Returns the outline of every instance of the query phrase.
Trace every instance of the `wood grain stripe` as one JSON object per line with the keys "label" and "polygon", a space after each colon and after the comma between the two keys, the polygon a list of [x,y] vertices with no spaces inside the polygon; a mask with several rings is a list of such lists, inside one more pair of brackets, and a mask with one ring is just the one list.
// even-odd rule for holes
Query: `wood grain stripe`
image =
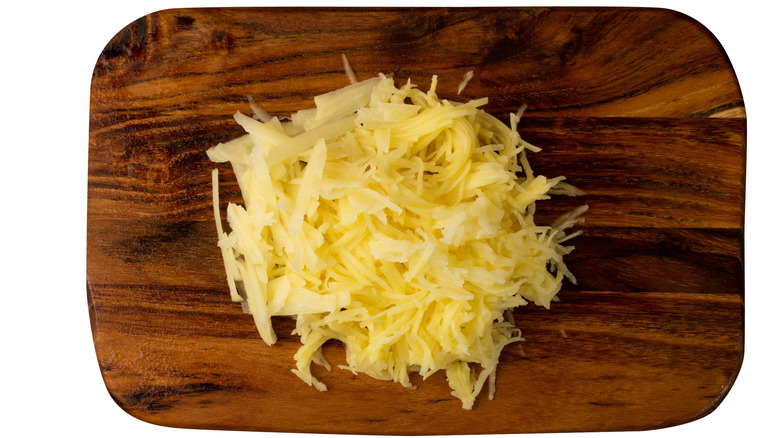
{"label": "wood grain stripe", "polygon": [[[521,132],[525,139],[543,148],[542,152],[530,155],[529,159],[536,172],[551,177],[565,174],[569,182],[585,191],[588,195],[574,199],[558,198],[540,203],[539,210],[556,216],[584,202],[592,206],[587,221],[594,226],[625,226],[738,228],[743,222],[745,179],[745,122],[739,119],[541,118],[532,113],[522,121]],[[204,152],[208,147],[242,134],[232,125],[219,134],[214,126],[177,123],[172,126],[154,124],[116,127],[102,134],[95,133],[95,145],[101,144],[100,152],[90,153],[88,197],[89,217],[168,220],[206,220],[212,216],[209,189],[211,168],[222,167],[221,196],[223,202],[242,202],[230,166],[217,166],[209,162]]]}
{"label": "wood grain stripe", "polygon": [[[560,117],[569,115],[681,117],[704,114],[711,109],[741,103],[736,80],[715,39],[697,23],[666,10],[550,9],[388,9],[369,14],[331,9],[292,11],[268,9],[234,9],[211,13],[198,10],[163,12],[136,21],[109,43],[98,61],[92,91],[115,95],[121,99],[101,102],[113,106],[132,106],[134,101],[177,96],[221,96],[229,89],[237,96],[252,94],[272,112],[293,112],[314,96],[344,83],[339,56],[346,52],[360,78],[384,71],[426,86],[432,74],[440,75],[440,89],[453,94],[464,72],[471,68],[477,73],[464,96],[496,96],[498,112],[513,111],[522,102],[546,115]],[[706,93],[698,92],[702,81],[713,85]],[[172,79],[178,83],[175,89],[162,86]],[[369,56],[368,46],[381,56]],[[419,60],[425,57],[425,68],[420,68]],[[481,38],[462,38],[477,34]]]}
{"label": "wood grain stripe", "polygon": [[[568,266],[580,281],[576,289],[631,292],[679,292],[709,294],[739,294],[743,291],[744,273],[742,231],[728,229],[619,228],[583,226],[584,233],[570,242],[577,248],[567,259]],[[111,285],[130,287],[143,278],[149,287],[168,288],[185,286],[194,290],[225,291],[226,285],[213,222],[203,221],[168,222],[93,220],[88,223],[88,257],[92,262],[87,269],[92,287]]]}
{"label": "wood grain stripe", "polygon": [[[129,330],[122,316],[111,322],[111,307],[99,311],[106,320],[94,339],[103,353],[99,359],[113,394],[129,412],[149,421],[192,427],[232,428],[237,422],[231,415],[253,415],[268,419],[284,414],[279,407],[301,402],[327,405],[336,396],[342,408],[334,425],[307,408],[297,417],[305,426],[272,423],[262,429],[318,431],[325,427],[335,432],[373,433],[375,421],[383,421],[388,433],[455,433],[480,417],[486,422],[480,427],[489,434],[514,430],[503,418],[512,414],[534,419],[531,431],[626,427],[617,414],[623,411],[635,416],[630,428],[660,427],[671,423],[653,418],[670,418],[674,410],[684,405],[704,414],[715,404],[733,377],[729,371],[741,362],[740,297],[726,296],[704,301],[696,294],[622,294],[581,291],[566,293],[553,311],[532,307],[519,309],[515,314],[527,340],[504,350],[498,376],[498,394],[513,402],[479,400],[480,411],[460,413],[439,373],[424,383],[413,378],[419,389],[413,390],[335,369],[329,373],[318,367],[314,373],[331,388],[323,394],[303,384],[289,372],[298,342],[288,334],[294,325],[283,318],[276,322],[281,341],[271,348],[263,344],[258,335],[243,328],[253,326],[249,315],[236,314],[216,324],[208,318],[198,319],[170,309],[149,313],[138,330]],[[344,363],[342,346],[330,342],[325,348],[326,357],[333,365]],[[388,396],[395,400],[387,415],[370,415]],[[209,415],[190,416],[186,413],[207,403]],[[539,396],[552,401],[543,407],[530,402]],[[640,414],[647,409],[655,411],[658,417]],[[444,421],[425,422],[431,414]],[[197,338],[196,348],[182,348]],[[357,390],[361,397],[343,397]],[[243,336],[222,336],[229,331]],[[146,357],[166,358],[149,362]],[[691,387],[683,391],[681,380]],[[97,303],[111,297],[98,296]],[[275,393],[272,403],[267,394]]]}

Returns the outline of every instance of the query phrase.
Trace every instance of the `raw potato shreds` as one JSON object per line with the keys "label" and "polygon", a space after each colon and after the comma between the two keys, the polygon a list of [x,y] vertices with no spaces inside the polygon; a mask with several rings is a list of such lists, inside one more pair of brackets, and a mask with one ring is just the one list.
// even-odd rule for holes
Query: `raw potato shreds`
{"label": "raw potato shreds", "polygon": [[212,162],[231,162],[245,205],[227,205],[228,233],[222,230],[218,201],[217,174],[214,170],[215,218],[231,296],[252,314],[261,337],[269,345],[276,341],[270,317],[281,315],[294,317],[302,345],[295,356],[295,374],[321,391],[327,389],[312,373],[312,362],[330,369],[320,349],[331,338],[345,344],[347,369],[411,387],[409,373],[418,373],[424,378],[443,369],[453,393],[469,410],[487,382],[491,399],[499,356],[505,345],[522,339],[511,318],[511,310],[530,301],[548,308],[565,277],[574,282],[562,259],[573,247],[564,246],[565,230],[577,222],[582,208],[552,227],[535,225],[533,215],[536,201],[547,199],[549,192],[577,194],[561,177],[550,179],[532,173],[525,150],[539,151],[521,139],[515,129],[519,116],[510,116],[510,128],[481,109],[487,98],[458,104],[437,98],[435,75],[427,94],[408,82],[397,89],[392,79],[382,75],[315,98],[316,108],[300,111],[287,122],[274,118],[264,122],[237,113],[235,118],[248,134],[207,150]]}

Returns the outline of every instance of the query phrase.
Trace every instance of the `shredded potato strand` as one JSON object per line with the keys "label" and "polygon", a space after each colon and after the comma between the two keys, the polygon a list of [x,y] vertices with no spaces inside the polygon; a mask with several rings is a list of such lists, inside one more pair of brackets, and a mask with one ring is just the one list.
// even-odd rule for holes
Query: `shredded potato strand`
{"label": "shredded potato strand", "polygon": [[290,122],[260,121],[236,115],[251,137],[217,145],[207,152],[214,162],[230,162],[241,187],[244,206],[229,204],[226,214],[232,232],[222,232],[217,204],[215,213],[230,291],[235,300],[247,299],[262,339],[271,344],[276,340],[269,318],[280,315],[294,316],[302,345],[295,357],[295,375],[321,391],[327,388],[312,374],[312,362],[331,369],[322,355],[321,346],[331,338],[346,345],[346,369],[413,388],[410,372],[426,377],[443,370],[455,396],[470,410],[487,382],[492,399],[497,365],[503,347],[523,339],[518,328],[504,316],[528,302],[549,308],[565,277],[575,281],[562,259],[573,248],[562,243],[569,238],[564,231],[580,220],[581,208],[550,227],[534,224],[535,202],[549,198],[550,191],[577,195],[576,189],[560,181],[533,174],[525,151],[539,149],[522,141],[515,130],[519,114],[511,115],[511,128],[480,109],[487,98],[460,104],[437,98],[435,76],[427,93],[408,83],[398,89],[391,78],[381,76],[317,97],[318,107],[295,114]]}

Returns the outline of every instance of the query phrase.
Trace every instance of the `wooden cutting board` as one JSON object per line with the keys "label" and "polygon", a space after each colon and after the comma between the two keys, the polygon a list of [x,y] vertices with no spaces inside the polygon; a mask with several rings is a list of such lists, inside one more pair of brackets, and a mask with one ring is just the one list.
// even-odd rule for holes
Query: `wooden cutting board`
{"label": "wooden cutting board", "polygon": [[[138,419],[166,426],[271,431],[379,434],[454,434],[637,430],[677,425],[705,416],[718,406],[738,375],[744,348],[744,274],[743,241],[746,140],[746,118],[739,86],[728,59],[715,37],[696,21],[672,11],[656,9],[535,8],[531,9],[177,9],[150,14],[126,26],[110,41],[96,63],[91,90],[88,197],[87,291],[97,359],[108,390],[119,406]],[[522,104],[529,105],[519,129],[524,138],[544,150],[529,157],[538,174],[565,176],[588,195],[540,202],[538,220],[542,223],[585,202],[591,207],[568,262],[580,285],[567,285],[550,311],[529,305],[514,312],[527,341],[504,350],[499,366],[495,400],[480,397],[472,411],[463,411],[441,375],[435,375],[411,390],[338,369],[314,371],[330,390],[321,394],[290,373],[298,343],[288,319],[273,321],[281,340],[271,348],[261,342],[250,316],[230,301],[212,217],[209,147],[243,134],[231,116],[238,110],[248,113],[247,94],[273,114],[284,115],[313,106],[313,96],[347,85],[340,55],[346,54],[360,80],[384,71],[427,90],[432,74],[439,75],[438,95],[458,101],[456,87],[469,69],[476,74],[459,100],[489,96],[488,111],[505,120]],[[230,167],[221,165],[222,205],[242,201]],[[343,347],[327,343],[324,354],[332,364],[344,364]]]}

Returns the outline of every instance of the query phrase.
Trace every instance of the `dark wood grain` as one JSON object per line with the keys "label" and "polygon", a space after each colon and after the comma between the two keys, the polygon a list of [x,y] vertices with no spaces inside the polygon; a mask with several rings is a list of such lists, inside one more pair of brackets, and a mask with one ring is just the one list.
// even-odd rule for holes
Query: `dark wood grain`
{"label": "dark wood grain", "polygon": [[[97,359],[109,393],[127,413],[153,423],[178,427],[274,431],[384,434],[436,434],[635,430],[672,426],[700,418],[717,407],[737,377],[744,350],[744,212],[746,129],[744,106],[735,74],[716,38],[694,20],[669,10],[625,8],[281,9],[219,9],[169,9],[135,20],[110,41],[96,62],[91,89],[88,190],[87,291]],[[536,171],[549,176],[563,175],[588,194],[575,198],[556,198],[538,204],[538,222],[545,222],[584,202],[591,206],[568,263],[580,282],[566,286],[550,310],[527,305],[514,313],[526,341],[505,350],[499,366],[496,399],[479,398],[473,411],[463,411],[441,375],[434,375],[413,390],[340,370],[314,370],[330,391],[318,393],[289,372],[298,343],[290,319],[274,319],[280,342],[270,348],[260,340],[253,323],[229,297],[212,220],[209,147],[243,133],[231,118],[235,110],[248,111],[246,96],[251,95],[271,113],[282,115],[312,106],[313,96],[347,84],[339,55],[346,54],[360,79],[384,72],[427,88],[432,74],[439,75],[438,95],[455,100],[489,96],[488,111],[504,119],[523,103],[529,107],[520,125],[521,135],[544,150],[529,157]],[[228,166],[221,166],[221,203],[240,202],[240,193]],[[324,353],[332,364],[344,364],[343,347],[329,342]],[[463,74],[472,69],[476,75],[460,98],[454,94]]]}

